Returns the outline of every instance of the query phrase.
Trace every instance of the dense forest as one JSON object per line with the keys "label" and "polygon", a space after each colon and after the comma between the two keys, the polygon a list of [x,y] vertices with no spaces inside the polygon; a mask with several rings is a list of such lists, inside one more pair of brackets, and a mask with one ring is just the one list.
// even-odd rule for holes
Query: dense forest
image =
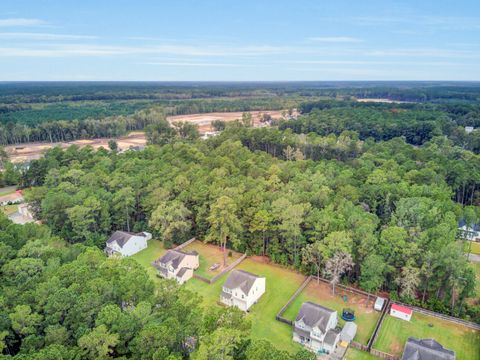
{"label": "dense forest", "polygon": [[[344,133],[339,136],[297,135],[288,130],[245,128],[238,122],[217,137],[205,142],[179,139],[175,132],[165,130],[159,140],[164,146],[152,146],[141,152],[132,152],[120,155],[106,150],[72,147],[65,151],[53,148],[43,159],[33,162],[23,178],[24,186],[36,186],[30,191],[29,200],[37,215],[58,235],[73,243],[84,243],[102,247],[106,236],[114,229],[139,230],[148,227],[169,246],[195,235],[201,239],[218,239],[210,214],[227,209],[232,213],[232,223],[227,223],[229,247],[252,254],[266,254],[275,262],[309,273],[320,272],[336,253],[348,253],[355,265],[343,278],[369,291],[387,290],[392,296],[442,312],[479,320],[479,307],[467,305],[463,300],[473,294],[475,283],[474,273],[464,256],[461,242],[457,241],[457,220],[467,215],[474,222],[479,218],[475,206],[462,207],[460,203],[478,205],[478,179],[470,177],[472,166],[479,168],[479,157],[455,146],[442,137],[437,137],[421,146],[415,147],[398,138],[385,142],[364,142],[354,133]],[[312,258],[321,258],[321,263],[310,262]],[[320,257],[309,256],[317,251]]]}

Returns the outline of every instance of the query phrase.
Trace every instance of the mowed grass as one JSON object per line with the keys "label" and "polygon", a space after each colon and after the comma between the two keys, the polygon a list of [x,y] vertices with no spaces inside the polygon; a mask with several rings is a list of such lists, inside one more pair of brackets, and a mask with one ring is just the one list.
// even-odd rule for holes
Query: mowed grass
{"label": "mowed grass", "polygon": [[345,356],[345,360],[371,360],[380,359],[377,357],[372,355],[372,354],[350,347],[347,351],[346,355]]}
{"label": "mowed grass", "polygon": [[[304,276],[295,272],[282,267],[271,264],[264,258],[258,257],[253,257],[246,259],[235,268],[240,269],[262,276],[266,277],[266,291],[260,299],[258,303],[252,306],[247,316],[252,321],[252,337],[258,339],[265,339],[274,344],[277,348],[291,352],[295,352],[302,347],[292,341],[292,331],[291,327],[275,320],[276,314],[289,299],[298,288],[304,280]],[[186,283],[186,287],[191,290],[200,294],[203,298],[203,305],[209,305],[218,304],[221,289],[228,275],[224,274],[218,281],[211,285],[194,278]]]}
{"label": "mowed grass", "polygon": [[[223,267],[223,252],[217,245],[211,244],[206,244],[197,240],[183,248],[183,251],[197,251],[199,255],[199,268],[195,272],[200,275],[209,279],[218,274],[222,271]],[[231,253],[232,256],[227,256],[227,266],[242,256],[242,254],[231,250],[227,250],[227,254]],[[214,270],[209,269],[214,264],[220,265]]]}
{"label": "mowed grass", "polygon": [[473,254],[480,255],[480,243],[478,242],[470,242],[470,247],[471,245],[470,252]]}
{"label": "mowed grass", "polygon": [[7,216],[12,214],[16,212],[17,210],[18,205],[16,204],[12,205],[6,205],[1,207],[1,211]]}
{"label": "mowed grass", "polygon": [[[302,304],[307,300],[337,311],[339,321],[339,325],[343,327],[345,321],[341,318],[342,312],[344,308],[350,308],[354,310],[356,318],[355,322],[357,325],[357,333],[354,340],[358,342],[366,345],[368,341],[373,333],[376,324],[380,316],[380,312],[375,311],[373,308],[375,297],[371,297],[367,307],[366,305],[367,297],[362,295],[345,292],[337,287],[334,296],[332,293],[331,286],[323,282],[318,283],[316,279],[312,279],[310,283],[287,309],[283,316],[290,320],[294,320],[299,311]],[[343,298],[345,294],[347,298],[346,303]]]}
{"label": "mowed grass", "polygon": [[155,282],[158,282],[159,280],[156,269],[152,266],[152,262],[154,261],[164,254],[166,251],[161,241],[153,239],[148,241],[148,247],[145,249],[130,257],[134,259],[142,265]]}
{"label": "mowed grass", "polygon": [[412,336],[421,339],[432,338],[441,344],[446,348],[455,351],[457,360],[480,360],[480,332],[461,325],[430,316],[414,312],[411,321],[406,321],[386,315],[376,342],[373,347],[381,351],[400,356],[403,352],[404,347],[408,337]]}

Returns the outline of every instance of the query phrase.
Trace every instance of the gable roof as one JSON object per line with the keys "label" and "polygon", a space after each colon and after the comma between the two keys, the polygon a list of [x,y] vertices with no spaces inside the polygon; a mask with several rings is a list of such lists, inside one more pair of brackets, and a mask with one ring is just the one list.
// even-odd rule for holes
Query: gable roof
{"label": "gable roof", "polygon": [[136,236],[144,236],[143,233],[135,234],[135,233],[120,231],[115,231],[107,241],[107,244],[111,244],[115,242],[122,248],[129,241],[131,237]]}
{"label": "gable roof", "polygon": [[465,226],[470,231],[474,231],[479,232],[480,230],[480,225],[478,224],[467,224],[465,220],[466,219],[461,219],[458,224],[458,227],[461,228]]}
{"label": "gable roof", "polygon": [[169,265],[169,264],[175,269],[177,269],[180,264],[185,257],[185,256],[190,255],[197,255],[199,254],[195,251],[189,252],[185,252],[178,250],[168,250],[163,256],[158,259],[155,263],[161,263],[165,265]]}
{"label": "gable roof", "polygon": [[234,289],[239,288],[246,294],[248,294],[253,285],[257,279],[261,278],[261,277],[246,271],[242,270],[233,270],[225,282],[223,286],[229,289]]}
{"label": "gable roof", "polygon": [[314,303],[310,302],[303,303],[297,316],[295,321],[302,321],[308,326],[312,328],[316,326],[323,332],[326,332],[328,322],[331,316],[335,311]]}
{"label": "gable roof", "polygon": [[441,344],[436,341],[432,339],[417,339],[413,337],[409,337],[407,341],[405,346],[403,355],[401,360],[455,360],[455,352],[444,348]]}
{"label": "gable roof", "polygon": [[413,310],[412,309],[405,306],[403,306],[395,303],[391,305],[391,309],[405,314],[411,315],[413,312]]}
{"label": "gable roof", "polygon": [[327,345],[334,346],[336,342],[339,332],[334,329],[329,329],[326,334],[324,340],[324,341]]}

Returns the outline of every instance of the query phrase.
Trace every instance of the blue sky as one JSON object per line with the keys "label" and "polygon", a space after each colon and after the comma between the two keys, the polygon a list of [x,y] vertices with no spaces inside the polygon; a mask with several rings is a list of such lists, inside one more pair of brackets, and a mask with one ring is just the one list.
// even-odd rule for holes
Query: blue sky
{"label": "blue sky", "polygon": [[219,81],[346,80],[480,80],[480,0],[353,1],[257,0],[216,1],[210,0],[137,0],[0,0],[0,81],[21,80],[92,80]]}

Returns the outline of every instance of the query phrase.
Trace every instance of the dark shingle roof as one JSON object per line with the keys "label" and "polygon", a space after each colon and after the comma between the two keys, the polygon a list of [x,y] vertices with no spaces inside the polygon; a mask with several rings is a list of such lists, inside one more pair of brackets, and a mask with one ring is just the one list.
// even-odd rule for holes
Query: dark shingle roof
{"label": "dark shingle roof", "polygon": [[233,270],[225,282],[223,286],[229,289],[233,289],[240,288],[246,294],[248,294],[254,283],[260,277],[256,275],[246,271],[242,270]]}
{"label": "dark shingle roof", "polygon": [[189,268],[183,267],[182,267],[177,274],[177,277],[182,277],[188,269]]}
{"label": "dark shingle roof", "polygon": [[302,320],[307,326],[312,327],[317,326],[323,333],[327,330],[326,328],[329,320],[332,313],[336,313],[336,311],[329,309],[317,304],[310,302],[303,303],[299,312],[296,318],[296,322]]}
{"label": "dark shingle roof", "polygon": [[413,337],[409,337],[407,342],[403,353],[402,360],[455,360],[455,354],[453,351],[446,349],[440,344],[436,341],[432,339],[417,339]]}
{"label": "dark shingle roof", "polygon": [[339,334],[339,332],[334,329],[329,329],[326,334],[324,340],[325,343],[329,345],[334,346],[337,338]]}
{"label": "dark shingle roof", "polygon": [[458,224],[459,229],[460,228],[464,226],[468,226],[466,227],[470,228],[470,231],[480,231],[480,224],[467,224],[465,220],[466,219],[461,219]]}
{"label": "dark shingle roof", "polygon": [[133,233],[121,231],[115,231],[107,241],[107,244],[111,244],[115,242],[122,248],[128,241],[131,237],[136,235],[138,235]]}

